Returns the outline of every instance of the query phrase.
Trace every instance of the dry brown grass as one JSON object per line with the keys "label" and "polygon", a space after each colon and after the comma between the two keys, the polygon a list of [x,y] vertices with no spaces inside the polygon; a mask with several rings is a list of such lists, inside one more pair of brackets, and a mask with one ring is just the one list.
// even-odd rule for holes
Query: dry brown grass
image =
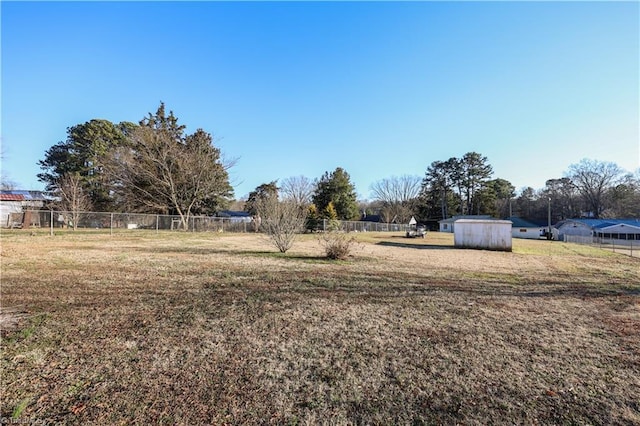
{"label": "dry brown grass", "polygon": [[453,249],[451,235],[430,233],[425,240],[411,240],[388,234],[359,234],[360,244],[348,261],[328,261],[314,236],[306,236],[283,256],[259,236],[168,233],[34,235],[23,232],[2,233],[2,313],[13,310],[15,326],[2,332],[1,418],[76,424],[640,424],[640,260],[587,247],[546,241],[514,241],[513,253]]}

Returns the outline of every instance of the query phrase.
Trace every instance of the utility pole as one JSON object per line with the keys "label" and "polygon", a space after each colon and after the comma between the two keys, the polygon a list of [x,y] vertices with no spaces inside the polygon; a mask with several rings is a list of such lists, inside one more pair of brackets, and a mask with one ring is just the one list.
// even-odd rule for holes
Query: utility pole
{"label": "utility pole", "polygon": [[551,197],[549,197],[548,200],[548,226],[547,239],[550,240],[552,239],[551,217]]}

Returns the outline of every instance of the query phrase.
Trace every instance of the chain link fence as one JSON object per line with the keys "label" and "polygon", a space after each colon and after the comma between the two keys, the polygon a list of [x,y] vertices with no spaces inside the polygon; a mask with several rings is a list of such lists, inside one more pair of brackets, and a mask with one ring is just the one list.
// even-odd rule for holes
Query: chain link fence
{"label": "chain link fence", "polygon": [[564,241],[566,242],[592,246],[613,251],[614,252],[625,254],[634,257],[640,257],[640,240],[604,238],[605,237],[588,236],[564,235]]}
{"label": "chain link fence", "polygon": [[[72,212],[48,210],[28,210],[20,213],[10,213],[2,224],[3,228],[37,228],[55,230],[65,229],[76,230],[99,230],[111,232],[123,232],[135,230],[164,231],[212,232],[233,232],[237,233],[258,232],[252,218],[247,216],[229,217],[191,216],[187,218],[182,218],[178,215],[97,212]],[[411,225],[394,224],[360,221],[339,221],[340,227],[347,232],[406,232]],[[325,220],[319,222],[315,230],[320,232],[325,231],[329,228],[329,221]]]}

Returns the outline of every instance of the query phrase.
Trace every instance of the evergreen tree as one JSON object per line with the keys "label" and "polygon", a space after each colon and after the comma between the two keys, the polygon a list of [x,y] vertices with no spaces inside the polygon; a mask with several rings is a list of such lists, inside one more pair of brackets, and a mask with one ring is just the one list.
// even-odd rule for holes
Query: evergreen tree
{"label": "evergreen tree", "polygon": [[305,230],[312,232],[318,229],[321,219],[316,206],[314,204],[310,204],[307,210],[306,220],[305,225]]}
{"label": "evergreen tree", "polygon": [[325,172],[317,184],[312,200],[313,204],[315,204],[319,211],[325,212],[329,203],[333,203],[337,215],[337,219],[342,220],[356,220],[359,216],[358,206],[354,184],[351,183],[349,175],[344,169],[338,167],[331,173]]}
{"label": "evergreen tree", "polygon": [[327,229],[330,231],[336,231],[340,229],[340,224],[338,219],[338,215],[333,202],[329,202],[327,206],[324,210],[324,217],[327,221]]}
{"label": "evergreen tree", "polygon": [[275,180],[271,182],[259,185],[254,191],[250,192],[244,208],[246,212],[247,212],[254,216],[258,215],[259,211],[259,205],[267,199],[278,199],[278,193],[279,189]]}
{"label": "evergreen tree", "polygon": [[133,123],[124,122],[116,125],[107,120],[94,119],[85,123],[74,126],[67,129],[67,139],[54,145],[46,151],[44,159],[37,162],[43,171],[37,178],[46,185],[46,190],[53,193],[59,185],[62,178],[69,175],[77,176],[84,193],[89,197],[91,203],[96,210],[109,211],[114,208],[111,192],[114,182],[104,174],[104,163],[108,155],[115,149],[125,144],[127,136],[137,127]]}

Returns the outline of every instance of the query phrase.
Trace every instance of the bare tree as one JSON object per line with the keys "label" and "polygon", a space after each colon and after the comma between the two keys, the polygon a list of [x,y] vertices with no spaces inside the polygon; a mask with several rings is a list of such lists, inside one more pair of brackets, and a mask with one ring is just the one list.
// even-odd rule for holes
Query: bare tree
{"label": "bare tree", "polygon": [[545,188],[540,195],[553,205],[552,214],[553,222],[579,216],[580,212],[579,203],[579,194],[575,185],[571,179],[567,177],[557,179],[548,179],[545,184]]}
{"label": "bare tree", "polygon": [[290,200],[284,201],[280,201],[275,197],[265,197],[257,200],[257,216],[261,218],[261,228],[279,251],[284,253],[291,248],[295,239],[296,235],[303,231],[306,219],[304,210],[301,210],[297,204]]}
{"label": "bare tree", "polygon": [[294,176],[286,178],[281,182],[279,190],[281,195],[284,200],[291,200],[302,209],[306,209],[310,203],[315,189],[315,185],[312,180],[304,176],[300,175],[301,176]]}
{"label": "bare tree", "polygon": [[3,173],[0,179],[0,190],[12,190],[16,189],[17,185],[17,184],[6,176]]}
{"label": "bare tree", "polygon": [[587,207],[596,219],[600,217],[605,208],[605,198],[608,192],[620,182],[624,175],[624,171],[615,163],[584,159],[577,164],[571,165],[567,174],[571,179],[582,196]]}
{"label": "bare tree", "polygon": [[147,127],[140,127],[133,132],[128,146],[117,149],[109,162],[107,167],[112,176],[117,177],[119,183],[115,190],[123,204],[130,210],[142,210],[176,214],[180,216],[183,229],[188,229],[189,218],[194,212],[212,211],[228,202],[232,192],[227,171],[233,164],[222,164],[220,150],[213,146],[211,135],[199,129],[193,134],[178,140],[169,132]]}
{"label": "bare tree", "polygon": [[381,214],[387,223],[395,221],[402,223],[408,222],[413,212],[414,203],[420,192],[422,179],[418,176],[408,175],[404,175],[399,177],[395,176],[378,181],[371,185],[372,196],[376,200],[382,203]]}
{"label": "bare tree", "polygon": [[54,194],[58,200],[53,205],[70,215],[71,224],[74,230],[76,230],[82,215],[86,212],[91,210],[91,200],[89,196],[85,191],[83,185],[83,178],[77,173],[67,173],[60,178],[54,188]]}
{"label": "bare tree", "polygon": [[640,217],[640,169],[638,169],[635,176],[630,173],[626,174],[621,181],[611,189],[609,199],[609,208],[602,213],[602,216],[615,217],[623,217],[636,218]]}
{"label": "bare tree", "polygon": [[3,165],[5,158],[5,152],[4,147],[0,145],[0,171],[1,169],[0,178],[0,190],[11,190],[16,188],[16,185],[5,173]]}
{"label": "bare tree", "polygon": [[419,176],[409,175],[404,175],[399,177],[395,176],[378,181],[371,185],[372,194],[374,199],[388,203],[406,202],[414,199],[419,195],[421,184],[421,179]]}

